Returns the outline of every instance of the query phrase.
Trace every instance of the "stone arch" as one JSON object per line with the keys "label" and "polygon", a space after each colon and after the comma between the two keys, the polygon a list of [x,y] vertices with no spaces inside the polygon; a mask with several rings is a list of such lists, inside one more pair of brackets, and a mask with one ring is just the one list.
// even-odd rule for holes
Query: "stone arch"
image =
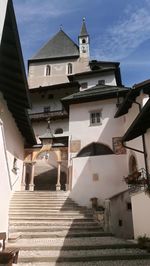
{"label": "stone arch", "polygon": [[131,174],[137,171],[138,170],[138,166],[137,161],[135,154],[131,154],[129,158],[129,173]]}
{"label": "stone arch", "polygon": [[107,155],[114,154],[113,150],[107,145],[103,143],[95,142],[93,142],[89,144],[81,149],[78,154],[77,157],[95,156],[103,155]]}
{"label": "stone arch", "polygon": [[50,145],[46,145],[42,147],[41,150],[39,150],[34,153],[33,159],[35,162],[40,155],[41,154],[45,152],[46,153],[47,152],[48,154],[51,150],[52,151],[56,154],[57,160],[58,161],[62,160],[61,159],[61,154],[60,150],[55,150],[50,148],[52,147]]}

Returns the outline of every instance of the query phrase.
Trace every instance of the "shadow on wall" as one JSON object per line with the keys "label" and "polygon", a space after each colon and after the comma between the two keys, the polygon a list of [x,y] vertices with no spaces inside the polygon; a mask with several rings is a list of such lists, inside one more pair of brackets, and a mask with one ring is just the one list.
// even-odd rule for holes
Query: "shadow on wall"
{"label": "shadow on wall", "polygon": [[[57,168],[56,168],[48,171],[46,171],[35,176],[34,179],[34,185],[35,185],[34,189],[37,190],[49,190],[54,191],[56,190],[57,176]],[[66,178],[66,174],[65,172],[61,172],[60,180],[61,186],[61,190],[65,190]]]}

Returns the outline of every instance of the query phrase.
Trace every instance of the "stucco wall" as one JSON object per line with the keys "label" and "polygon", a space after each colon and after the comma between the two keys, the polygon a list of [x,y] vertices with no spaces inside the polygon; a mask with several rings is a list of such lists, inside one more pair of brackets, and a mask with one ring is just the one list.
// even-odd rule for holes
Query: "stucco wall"
{"label": "stucco wall", "polygon": [[132,207],[133,216],[134,232],[134,237],[136,238],[139,236],[144,236],[146,233],[146,236],[150,237],[150,196],[146,194],[144,193],[146,192],[138,192],[140,193],[133,194],[131,195]]}
{"label": "stucco wall", "polygon": [[[122,117],[118,119],[114,119],[114,115],[116,111],[116,99],[108,99],[110,100],[97,101],[88,103],[76,104],[70,106],[69,127],[69,132],[71,140],[81,140],[81,148],[94,141],[101,142],[108,145],[112,148],[112,138],[122,136],[124,132],[124,122],[122,118]],[[90,126],[90,112],[95,110],[101,110],[102,114],[102,124],[100,125],[94,126]]]}
{"label": "stucco wall", "polygon": [[4,23],[6,11],[8,0],[0,0],[0,44],[1,42],[1,41],[3,30]]}
{"label": "stucco wall", "polygon": [[[21,180],[22,174],[22,168],[24,156],[24,142],[22,137],[18,129],[12,116],[7,107],[7,105],[5,101],[2,96],[1,94],[0,97],[0,105],[1,109],[0,118],[1,122],[0,129],[0,167],[1,171],[0,180],[0,203],[1,201],[0,208],[0,231],[7,231],[8,227],[8,214],[9,200],[13,191],[16,190],[20,189]],[[18,167],[17,173],[12,172],[13,166],[14,158],[17,158],[17,169]]]}
{"label": "stucco wall", "polygon": [[[128,113],[123,118],[125,122],[124,125],[124,129],[126,133],[127,130],[135,119],[139,113],[139,106],[135,103],[133,103],[131,108],[130,108]],[[145,168],[144,156],[142,153],[130,150],[131,149],[127,149],[127,166],[129,170],[129,159],[131,155],[134,155],[136,159],[137,163],[137,167],[138,169]],[[126,145],[132,148],[139,149],[137,150],[143,151],[143,147],[142,136],[140,136],[130,141],[126,142]],[[136,102],[140,103],[142,107],[146,102],[147,100],[147,95],[143,94],[140,95],[140,96],[136,98]]]}
{"label": "stucco wall", "polygon": [[[34,87],[44,86],[62,83],[69,82],[68,78],[67,67],[68,63],[72,63],[73,65],[73,74],[89,70],[88,61],[89,60],[83,60],[79,58],[75,59],[61,59],[56,61],[54,60],[45,61],[47,62],[30,63],[29,70],[29,78],[28,76],[29,86],[31,88],[36,88]],[[49,76],[45,76],[45,71],[46,65],[51,65],[51,75]]]}
{"label": "stucco wall", "polygon": [[108,85],[116,86],[116,81],[115,76],[113,72],[109,72],[109,73],[107,72],[106,74],[102,73],[98,73],[98,74],[94,76],[93,74],[89,79],[89,77],[83,78],[79,78],[78,81],[80,84],[83,83],[88,83],[88,88],[90,88],[96,85],[97,85],[99,80],[105,80],[105,84]]}
{"label": "stucco wall", "polygon": [[[51,121],[51,130],[52,134],[54,134],[54,136],[58,137],[58,135],[57,133],[55,136],[54,132],[55,132],[56,129],[61,128],[63,129],[63,133],[60,135],[59,136],[69,136],[69,126],[68,119],[65,119],[61,120]],[[41,142],[39,139],[39,136],[41,136],[46,133],[47,127],[47,121],[40,121],[40,123],[38,122],[33,122],[32,124],[34,131],[38,144],[42,143]]]}
{"label": "stucco wall", "polygon": [[[123,177],[127,175],[126,155],[109,155],[101,156],[73,158],[78,154],[76,153],[70,153],[69,163],[72,168],[72,188],[71,195],[79,204],[90,206],[90,198],[97,196],[100,199],[104,199],[112,196],[117,193],[118,193],[127,188],[126,184],[123,180]],[[99,142],[108,145],[112,150],[112,138],[122,136],[124,131],[123,122],[122,118],[118,119],[114,119],[114,115],[116,111],[116,99],[109,99],[111,100],[98,101],[94,102],[71,105],[70,110],[69,127],[70,141],[77,140],[81,141],[81,149],[90,143],[95,142]],[[95,126],[90,126],[90,110],[102,110],[102,124]],[[93,177],[94,173],[98,175],[98,180],[93,182]]]}
{"label": "stucco wall", "polygon": [[[99,202],[114,195],[115,194],[128,188],[123,180],[123,176],[126,176],[126,172],[125,155],[107,155],[103,156],[100,156],[77,158],[72,159],[72,190],[69,195],[77,202],[81,205],[91,207],[91,203],[90,198],[95,197],[99,198]],[[94,177],[95,173],[99,179],[94,181]]]}
{"label": "stucco wall", "polygon": [[133,229],[132,210],[131,199],[130,195],[128,191],[124,191],[123,193],[120,193],[111,198],[110,199],[110,218],[111,232],[117,236],[129,239],[129,238],[133,238]]}

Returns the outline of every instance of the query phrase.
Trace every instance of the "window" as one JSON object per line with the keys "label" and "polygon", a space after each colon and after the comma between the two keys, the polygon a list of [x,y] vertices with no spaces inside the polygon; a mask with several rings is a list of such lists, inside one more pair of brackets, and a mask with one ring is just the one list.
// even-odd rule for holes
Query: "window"
{"label": "window", "polygon": [[82,44],[85,44],[86,42],[86,40],[84,38],[82,41]]}
{"label": "window", "polygon": [[50,112],[50,106],[46,106],[45,108],[44,106],[44,113],[46,113]]}
{"label": "window", "polygon": [[51,67],[52,66],[48,65],[46,67],[46,76],[49,76],[51,73]]}
{"label": "window", "polygon": [[17,158],[14,158],[13,162],[13,166],[12,170],[16,175],[18,170],[17,163]]}
{"label": "window", "polygon": [[84,46],[82,46],[82,53],[86,53],[86,47]]}
{"label": "window", "polygon": [[88,87],[88,83],[86,82],[82,83],[81,82],[81,87],[82,89],[86,89]]}
{"label": "window", "polygon": [[70,62],[68,65],[68,74],[72,74],[72,64]]}
{"label": "window", "polygon": [[105,80],[98,80],[98,85],[105,85]]}
{"label": "window", "polygon": [[101,111],[93,111],[95,112],[91,112],[90,115],[90,124],[91,126],[96,125],[100,125],[101,123]]}
{"label": "window", "polygon": [[61,128],[59,128],[55,130],[55,134],[62,134],[63,133],[63,129]]}
{"label": "window", "polygon": [[132,206],[130,202],[127,202],[127,210],[132,210]]}

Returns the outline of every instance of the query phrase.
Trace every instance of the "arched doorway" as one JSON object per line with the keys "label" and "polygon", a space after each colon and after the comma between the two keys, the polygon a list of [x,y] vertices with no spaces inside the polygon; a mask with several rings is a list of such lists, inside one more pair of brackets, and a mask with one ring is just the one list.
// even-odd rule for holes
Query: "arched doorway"
{"label": "arched doorway", "polygon": [[[36,160],[34,178],[34,190],[44,190],[55,191],[58,180],[58,156],[57,152],[53,151],[42,151],[37,155]],[[64,170],[63,172],[63,168],[61,165],[62,170],[60,170],[60,190],[65,190],[66,188],[67,175],[66,174]]]}

